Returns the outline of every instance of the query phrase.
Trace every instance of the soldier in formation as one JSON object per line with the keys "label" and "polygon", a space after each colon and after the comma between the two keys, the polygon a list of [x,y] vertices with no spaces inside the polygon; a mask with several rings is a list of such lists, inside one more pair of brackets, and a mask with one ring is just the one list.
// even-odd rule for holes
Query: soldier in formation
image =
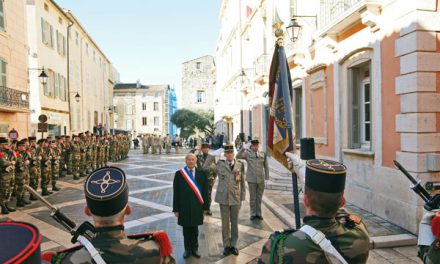
{"label": "soldier in formation", "polygon": [[101,137],[87,132],[76,135],[72,135],[72,141],[70,137],[58,136],[54,139],[48,137],[37,141],[34,136],[18,141],[11,142],[7,139],[3,137],[0,138],[0,205],[2,214],[7,214],[15,209],[10,203],[11,197],[15,189],[16,207],[22,207],[37,199],[31,195],[27,197],[27,192],[24,187],[26,184],[36,190],[40,185],[42,195],[46,196],[51,194],[55,191],[60,191],[57,182],[60,177],[73,176],[73,180],[78,180],[82,177],[87,176],[91,171],[101,167],[107,166],[109,160],[116,161],[127,157],[129,149],[129,138],[125,135],[110,135],[106,134]]}

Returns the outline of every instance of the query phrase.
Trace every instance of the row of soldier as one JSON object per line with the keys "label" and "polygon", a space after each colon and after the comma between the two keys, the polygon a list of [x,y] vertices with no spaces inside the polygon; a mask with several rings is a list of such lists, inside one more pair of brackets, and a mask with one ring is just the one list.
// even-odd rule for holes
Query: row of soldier
{"label": "row of soldier", "polygon": [[67,175],[72,175],[73,179],[77,180],[88,175],[91,172],[96,169],[107,165],[108,161],[116,161],[126,158],[129,150],[129,138],[125,135],[94,135],[88,131],[77,135],[67,136],[58,136],[54,139],[50,136],[44,139],[37,139],[33,136],[16,141],[10,141],[4,137],[0,137],[0,205],[2,214],[7,214],[16,210],[14,206],[10,205],[11,198],[14,194],[16,198],[16,207],[23,207],[31,203],[32,200],[37,200],[35,196],[30,195],[28,200],[24,186],[26,183],[36,190],[40,184],[42,196],[46,196],[60,190],[57,184],[58,179]]}
{"label": "row of soldier", "polygon": [[162,154],[162,149],[166,149],[165,150],[166,155],[171,153],[171,148],[174,147],[175,149],[175,153],[179,155],[179,147],[181,146],[181,142],[180,137],[176,134],[173,139],[169,134],[165,134],[167,135],[163,137],[161,135],[149,134],[145,134],[143,135],[142,136],[142,145],[143,153],[145,154],[149,154],[151,149],[151,154]]}

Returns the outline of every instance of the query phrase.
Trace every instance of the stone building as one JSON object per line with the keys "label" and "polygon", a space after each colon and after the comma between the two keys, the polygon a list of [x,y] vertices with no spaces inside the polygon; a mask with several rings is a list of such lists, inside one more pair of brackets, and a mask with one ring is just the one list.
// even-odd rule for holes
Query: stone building
{"label": "stone building", "polygon": [[181,108],[197,110],[213,110],[215,97],[214,94],[214,88],[216,75],[213,56],[207,55],[202,57],[182,63],[182,84],[181,88],[182,94]]}
{"label": "stone building", "polygon": [[170,88],[169,85],[144,85],[139,82],[135,83],[119,83],[114,86],[113,95],[113,104],[115,108],[114,125],[115,129],[123,130],[128,132],[134,137],[141,134],[152,133],[159,135],[166,135],[169,131],[169,105],[168,100]]}
{"label": "stone building", "polygon": [[0,1],[0,136],[6,136],[10,130],[15,129],[18,133],[20,138],[27,137],[30,131],[29,122],[30,124],[29,96],[28,78],[39,82],[39,71],[29,71],[29,78],[28,74],[27,50],[26,29],[26,18],[24,1]]}
{"label": "stone building", "polygon": [[[408,187],[409,183],[403,174],[394,167],[393,160],[399,160],[423,185],[428,181],[437,181],[440,170],[440,85],[439,79],[440,65],[439,33],[440,29],[440,2],[433,0],[417,1],[395,0],[372,1],[362,0],[339,1],[329,0],[296,1],[292,0],[245,2],[223,0],[221,6],[220,17],[222,24],[216,56],[217,68],[217,92],[229,91],[223,94],[230,97],[245,92],[229,106],[220,101],[219,114],[216,107],[216,121],[232,124],[234,137],[244,125],[239,110],[252,110],[252,121],[256,115],[263,124],[251,122],[251,130],[264,136],[268,116],[254,111],[255,102],[260,102],[267,109],[266,92],[268,88],[267,79],[270,59],[275,41],[272,26],[275,8],[284,24],[283,28],[286,32],[284,42],[294,90],[293,107],[297,137],[315,137],[317,157],[342,161],[348,168],[346,195],[347,200],[416,234],[422,210],[421,201]],[[255,74],[248,85],[240,80],[240,70],[251,66]],[[257,47],[252,51],[249,46]]]}

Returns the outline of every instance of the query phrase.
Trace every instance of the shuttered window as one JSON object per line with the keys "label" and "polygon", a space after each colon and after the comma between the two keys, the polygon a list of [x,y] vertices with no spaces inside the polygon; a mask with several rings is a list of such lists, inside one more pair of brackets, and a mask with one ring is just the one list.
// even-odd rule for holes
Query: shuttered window
{"label": "shuttered window", "polygon": [[[0,86],[7,86],[7,62],[5,60],[1,59],[0,60]],[[1,0],[0,1],[1,3]]]}
{"label": "shuttered window", "polygon": [[0,29],[1,31],[5,31],[5,24],[4,13],[3,0],[0,0]]}

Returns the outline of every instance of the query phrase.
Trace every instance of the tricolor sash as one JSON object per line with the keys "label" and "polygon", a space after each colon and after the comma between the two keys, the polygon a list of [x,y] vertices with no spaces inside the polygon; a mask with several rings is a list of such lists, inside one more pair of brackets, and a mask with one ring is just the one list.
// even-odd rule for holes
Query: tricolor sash
{"label": "tricolor sash", "polygon": [[[201,194],[199,186],[198,186],[196,181],[189,175],[191,174],[187,167],[184,168],[179,170],[180,172],[180,173],[185,180],[193,191],[198,199],[201,205],[205,204]],[[194,177],[195,179],[195,174]]]}

